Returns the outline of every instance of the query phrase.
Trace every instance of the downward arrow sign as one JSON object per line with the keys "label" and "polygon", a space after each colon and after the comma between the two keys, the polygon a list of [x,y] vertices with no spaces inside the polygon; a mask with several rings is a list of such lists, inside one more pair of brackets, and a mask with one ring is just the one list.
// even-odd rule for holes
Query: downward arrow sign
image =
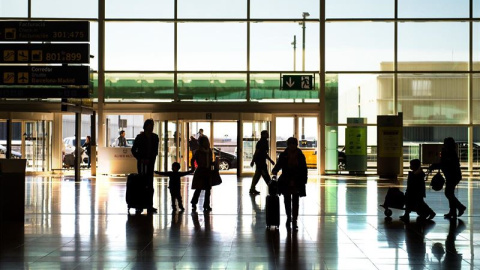
{"label": "downward arrow sign", "polygon": [[286,83],[288,87],[292,88],[295,83],[294,80],[292,83],[292,79],[293,78],[289,77],[289,81],[286,82],[288,83]]}

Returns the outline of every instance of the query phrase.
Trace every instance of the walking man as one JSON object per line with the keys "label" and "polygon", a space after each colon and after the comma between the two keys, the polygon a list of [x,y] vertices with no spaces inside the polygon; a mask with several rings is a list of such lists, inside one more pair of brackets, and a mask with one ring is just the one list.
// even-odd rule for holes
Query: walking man
{"label": "walking man", "polygon": [[253,176],[251,185],[249,193],[252,195],[257,195],[261,193],[255,189],[261,175],[262,176],[267,185],[271,180],[268,170],[266,160],[270,161],[273,166],[276,163],[270,158],[268,154],[269,150],[269,144],[268,140],[269,134],[267,130],[261,131],[261,136],[260,140],[256,143],[256,149],[251,162],[250,166],[256,165],[255,172],[254,176]]}

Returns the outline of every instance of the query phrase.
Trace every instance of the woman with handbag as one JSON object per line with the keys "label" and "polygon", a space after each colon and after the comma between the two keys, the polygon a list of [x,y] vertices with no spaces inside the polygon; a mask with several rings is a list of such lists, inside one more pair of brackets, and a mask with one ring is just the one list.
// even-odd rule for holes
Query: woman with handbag
{"label": "woman with handbag", "polygon": [[445,177],[445,195],[449,202],[450,211],[443,216],[446,218],[457,218],[457,216],[461,216],[465,213],[466,208],[456,197],[454,193],[455,188],[459,182],[462,178],[459,159],[457,153],[455,140],[451,137],[444,138],[444,145],[441,152],[441,158],[440,163],[432,164],[429,168],[429,170],[441,169]]}
{"label": "woman with handbag", "polygon": [[203,207],[206,212],[213,210],[210,206],[210,197],[212,184],[211,181],[211,168],[212,164],[213,156],[212,150],[210,148],[210,144],[209,140],[207,136],[200,136],[198,140],[199,146],[198,150],[196,150],[191,160],[191,167],[195,169],[195,162],[197,163],[197,167],[194,174],[192,182],[192,187],[195,191],[191,201],[192,207],[192,211],[196,211],[196,207],[201,191],[203,190],[205,191]]}
{"label": "woman with handbag", "polygon": [[282,174],[278,180],[278,185],[279,191],[284,197],[284,201],[287,218],[286,225],[287,229],[291,229],[290,224],[291,223],[294,230],[298,230],[297,222],[299,206],[299,198],[306,196],[306,185],[308,177],[308,172],[306,163],[306,159],[302,151],[298,147],[298,140],[291,136],[287,141],[287,148],[280,155],[275,166],[272,171],[272,173],[275,177],[279,171],[282,170]]}

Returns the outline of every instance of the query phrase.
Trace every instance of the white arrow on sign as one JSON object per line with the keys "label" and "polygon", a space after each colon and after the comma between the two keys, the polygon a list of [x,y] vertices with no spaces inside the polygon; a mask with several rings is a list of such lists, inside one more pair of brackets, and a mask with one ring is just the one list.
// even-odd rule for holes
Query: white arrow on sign
{"label": "white arrow on sign", "polygon": [[286,83],[288,87],[292,88],[295,83],[293,80],[293,83],[291,79],[293,78],[289,77],[289,81],[286,82],[288,83]]}

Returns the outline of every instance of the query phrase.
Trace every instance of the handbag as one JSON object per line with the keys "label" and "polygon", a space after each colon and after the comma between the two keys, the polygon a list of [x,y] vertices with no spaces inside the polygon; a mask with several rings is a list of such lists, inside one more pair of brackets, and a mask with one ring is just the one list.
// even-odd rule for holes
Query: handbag
{"label": "handbag", "polygon": [[214,186],[220,185],[222,182],[222,180],[219,171],[219,167],[218,160],[217,158],[213,164],[212,165],[212,169],[211,167],[210,173],[211,185]]}
{"label": "handbag", "polygon": [[445,183],[445,179],[440,172],[440,169],[432,178],[431,183],[430,181],[430,186],[431,186],[433,190],[438,191],[442,190]]}

